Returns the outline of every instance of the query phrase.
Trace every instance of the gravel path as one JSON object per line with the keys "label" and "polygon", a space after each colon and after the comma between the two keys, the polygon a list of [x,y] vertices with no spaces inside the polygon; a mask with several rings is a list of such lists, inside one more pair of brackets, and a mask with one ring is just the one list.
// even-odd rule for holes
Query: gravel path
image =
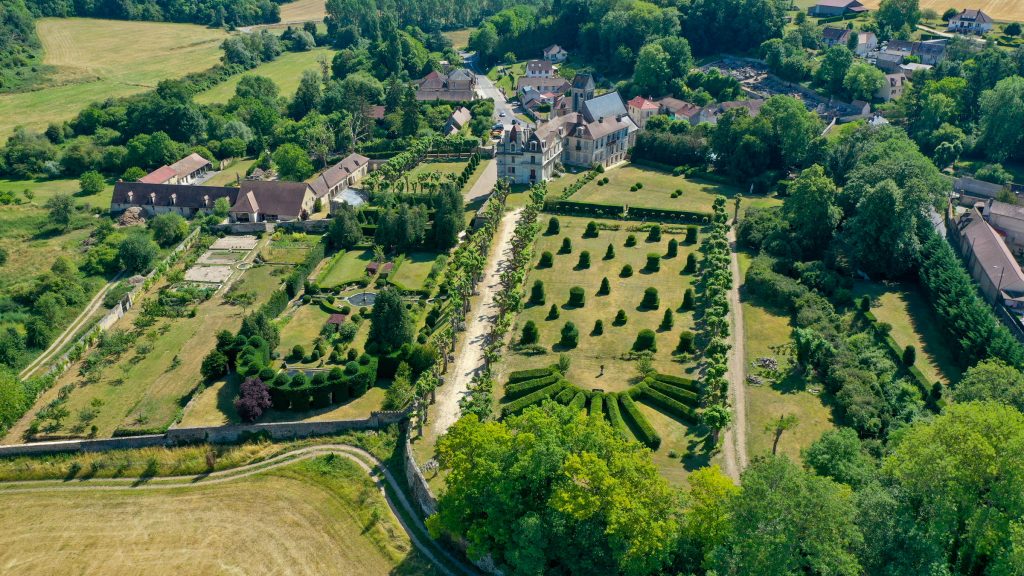
{"label": "gravel path", "polygon": [[459,401],[466,393],[473,377],[484,365],[484,341],[497,314],[495,295],[499,287],[500,273],[506,260],[515,227],[521,208],[506,214],[499,225],[480,287],[476,307],[472,309],[456,358],[447,376],[445,385],[438,389],[436,403],[433,409],[431,433],[435,438],[444,434],[460,417]]}
{"label": "gravel path", "polygon": [[[356,447],[342,444],[331,444],[301,448],[275,456],[264,461],[232,469],[194,476],[158,477],[145,481],[137,479],[102,479],[79,481],[59,481],[49,480],[0,483],[0,494],[35,492],[72,492],[174,489],[189,488],[234,481],[301,461],[329,454],[335,454],[352,460],[373,479],[392,512],[416,548],[433,563],[441,573],[451,576],[457,574],[475,574],[479,572],[467,566],[433,541],[422,537],[427,531],[418,512],[408,500],[399,483],[383,463],[370,453]],[[407,518],[416,523],[416,531],[410,527]],[[456,566],[460,571],[454,572],[447,566]]]}
{"label": "gravel path", "polygon": [[746,413],[745,376],[745,345],[743,311],[739,293],[739,288],[743,281],[740,272],[736,245],[735,230],[730,230],[728,237],[731,249],[731,266],[733,278],[733,287],[729,293],[729,302],[732,322],[733,346],[729,357],[728,376],[730,381],[729,390],[730,402],[733,412],[733,422],[731,427],[726,430],[723,450],[726,472],[735,482],[739,482],[740,474],[748,464],[746,434],[747,430]]}

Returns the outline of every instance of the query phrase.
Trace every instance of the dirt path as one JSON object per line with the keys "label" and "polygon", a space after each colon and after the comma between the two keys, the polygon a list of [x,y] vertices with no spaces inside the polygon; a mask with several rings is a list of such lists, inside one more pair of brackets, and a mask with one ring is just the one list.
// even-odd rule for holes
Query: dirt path
{"label": "dirt path", "polygon": [[[395,517],[407,534],[414,546],[436,566],[439,571],[450,576],[456,574],[477,574],[477,571],[467,566],[433,541],[423,537],[427,532],[418,512],[408,500],[399,483],[383,463],[370,453],[356,447],[342,444],[331,444],[302,448],[281,454],[264,461],[236,468],[201,475],[154,478],[145,481],[137,479],[100,479],[69,482],[49,480],[16,482],[0,482],[0,494],[35,492],[59,492],[174,489],[189,488],[234,481],[292,464],[299,461],[334,453],[352,460],[373,479]],[[409,519],[416,523],[415,530],[409,526]],[[460,571],[453,571],[447,566],[456,566]]]}
{"label": "dirt path", "polygon": [[108,283],[97,293],[83,310],[60,336],[39,356],[19,373],[19,378],[26,379],[34,372],[44,365],[70,341],[101,305],[106,294],[112,288],[120,281],[121,274],[118,274],[112,281]]}
{"label": "dirt path", "polygon": [[433,409],[431,433],[435,438],[444,434],[458,419],[460,415],[459,401],[464,396],[473,377],[483,365],[484,339],[497,315],[495,295],[499,286],[500,272],[505,262],[521,208],[505,214],[498,228],[482,281],[476,307],[472,309],[461,344],[448,375],[446,384],[438,390],[436,403]]}
{"label": "dirt path", "polygon": [[732,348],[729,358],[728,370],[730,403],[733,413],[733,422],[730,428],[726,430],[723,450],[726,472],[735,482],[739,482],[740,473],[746,468],[748,461],[746,435],[747,424],[746,420],[745,369],[745,345],[743,312],[739,294],[739,288],[743,280],[740,273],[734,230],[730,230],[728,237],[731,249],[731,267],[733,279],[733,286],[729,293],[729,303],[733,337]]}

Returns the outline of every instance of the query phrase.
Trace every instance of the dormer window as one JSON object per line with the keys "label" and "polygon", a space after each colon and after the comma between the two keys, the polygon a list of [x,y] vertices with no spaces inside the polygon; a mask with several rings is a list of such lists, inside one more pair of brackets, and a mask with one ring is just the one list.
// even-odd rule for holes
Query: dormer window
{"label": "dormer window", "polygon": [[176,200],[177,196],[176,193],[172,193],[170,197],[170,205],[176,205]]}
{"label": "dormer window", "polygon": [[134,192],[132,191],[128,191],[127,196],[128,202],[129,204],[133,203],[134,199]]}
{"label": "dormer window", "polygon": [[209,207],[210,203],[209,199],[210,200],[208,195],[205,195],[204,194],[203,199],[204,206]]}
{"label": "dormer window", "polygon": [[156,194],[155,193],[151,193],[150,196],[151,204],[155,206],[156,196]]}

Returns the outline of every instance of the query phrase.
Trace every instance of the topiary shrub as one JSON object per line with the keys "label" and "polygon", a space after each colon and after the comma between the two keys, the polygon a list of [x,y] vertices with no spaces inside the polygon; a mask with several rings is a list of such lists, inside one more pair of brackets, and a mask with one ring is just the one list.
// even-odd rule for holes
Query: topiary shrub
{"label": "topiary shrub", "polygon": [[685,331],[680,334],[679,341],[677,348],[677,351],[683,353],[692,353],[694,350],[695,333],[689,331]]}
{"label": "topiary shrub", "polygon": [[567,305],[571,307],[583,307],[585,304],[585,293],[583,287],[575,286],[570,289]]}
{"label": "topiary shrub", "polygon": [[693,310],[695,303],[695,297],[694,292],[692,288],[687,288],[684,294],[682,305],[682,310]]}
{"label": "topiary shrub", "polygon": [[594,327],[592,331],[592,335],[598,336],[603,334],[603,320],[599,319],[595,321]]}
{"label": "topiary shrub", "polygon": [[619,309],[613,321],[613,325],[617,326],[621,326],[626,324],[628,320],[627,314],[623,309]]}
{"label": "topiary shrub", "polygon": [[664,330],[671,330],[674,325],[674,318],[672,310],[670,308],[666,308],[663,317],[660,328]]}
{"label": "topiary shrub", "polygon": [[867,294],[860,299],[860,303],[859,307],[861,312],[869,312],[871,308],[871,299]]}
{"label": "topiary shrub", "polygon": [[574,323],[570,321],[566,322],[561,331],[561,337],[559,343],[560,346],[564,348],[575,348],[578,346],[579,338],[579,332]]}
{"label": "topiary shrub", "polygon": [[541,255],[540,259],[537,266],[539,268],[549,268],[553,266],[553,254],[549,251],[544,251]]}
{"label": "topiary shrub", "polygon": [[683,269],[683,273],[688,274],[693,274],[696,270],[697,262],[695,253],[690,252],[692,253],[688,254],[686,264]]}
{"label": "topiary shrub", "polygon": [[647,351],[655,352],[657,350],[656,341],[656,335],[652,330],[644,329],[639,332],[631,350],[638,352]]}
{"label": "topiary shrub", "polygon": [[657,289],[653,287],[646,288],[640,305],[642,309],[652,310],[657,309],[660,305],[659,295]]}
{"label": "topiary shrub", "polygon": [[559,309],[556,304],[552,304],[550,308],[546,319],[551,320],[558,319],[560,315]]}
{"label": "topiary shrub", "polygon": [[633,269],[631,265],[627,264],[622,267],[620,274],[620,277],[625,278],[631,277],[633,274]]}
{"label": "topiary shrub", "polygon": [[610,294],[610,284],[608,278],[604,277],[601,282],[597,295],[601,296]]}
{"label": "topiary shrub", "polygon": [[685,239],[688,244],[695,244],[698,240],[698,227],[693,225],[687,227]]}
{"label": "topiary shrub", "polygon": [[636,245],[637,241],[635,235],[631,234],[627,236],[627,238],[625,242],[625,247],[632,247]]}
{"label": "topiary shrub", "polygon": [[651,272],[656,272],[660,270],[660,255],[655,253],[648,253],[645,268],[646,271]]}
{"label": "topiary shrub", "polygon": [[300,361],[304,358],[306,354],[303,345],[296,344],[292,350],[291,356],[294,361]]}
{"label": "topiary shrub", "polygon": [[678,253],[678,243],[676,239],[673,238],[669,240],[667,250],[664,258],[675,258]]}
{"label": "topiary shrub", "polygon": [[560,233],[560,223],[558,217],[551,217],[548,222],[547,228],[545,234],[548,235],[554,235]]}
{"label": "topiary shrub", "polygon": [[560,248],[558,252],[560,254],[568,254],[572,252],[572,245],[571,241],[568,237],[564,237]]}
{"label": "topiary shrub", "polygon": [[589,251],[582,251],[579,256],[579,260],[577,265],[577,269],[582,270],[590,268],[591,264],[591,260]]}
{"label": "topiary shrub", "polygon": [[615,258],[615,252],[614,248],[612,244],[609,244],[607,248],[606,252],[604,256],[604,260],[611,260]]}
{"label": "topiary shrub", "polygon": [[520,344],[524,345],[535,344],[539,339],[539,331],[537,325],[532,320],[525,323],[520,341]]}
{"label": "topiary shrub", "polygon": [[599,234],[598,228],[596,222],[590,221],[587,225],[583,235],[584,238],[597,238]]}
{"label": "topiary shrub", "polygon": [[532,286],[529,301],[530,304],[537,305],[544,305],[546,300],[544,285],[541,280],[535,280]]}
{"label": "topiary shrub", "polygon": [[347,353],[345,358],[349,361],[354,361],[357,359],[358,355],[357,351],[353,348],[350,348]]}
{"label": "topiary shrub", "polygon": [[635,185],[636,189],[638,190],[642,189],[644,185],[643,184],[642,182],[637,182]]}
{"label": "topiary shrub", "polygon": [[660,225],[656,224],[649,229],[647,240],[649,242],[660,242],[661,240],[662,230]]}
{"label": "topiary shrub", "polygon": [[904,350],[902,357],[903,364],[908,367],[913,366],[916,362],[916,348],[912,345],[908,345]]}

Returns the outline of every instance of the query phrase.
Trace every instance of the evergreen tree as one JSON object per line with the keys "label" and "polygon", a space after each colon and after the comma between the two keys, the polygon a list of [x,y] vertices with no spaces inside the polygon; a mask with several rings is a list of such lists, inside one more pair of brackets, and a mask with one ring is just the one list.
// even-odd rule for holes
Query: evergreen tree
{"label": "evergreen tree", "polygon": [[398,348],[412,339],[413,329],[409,314],[402,300],[400,291],[393,287],[388,287],[378,293],[371,315],[371,324],[369,336],[369,341],[377,344],[383,352],[389,352]]}

